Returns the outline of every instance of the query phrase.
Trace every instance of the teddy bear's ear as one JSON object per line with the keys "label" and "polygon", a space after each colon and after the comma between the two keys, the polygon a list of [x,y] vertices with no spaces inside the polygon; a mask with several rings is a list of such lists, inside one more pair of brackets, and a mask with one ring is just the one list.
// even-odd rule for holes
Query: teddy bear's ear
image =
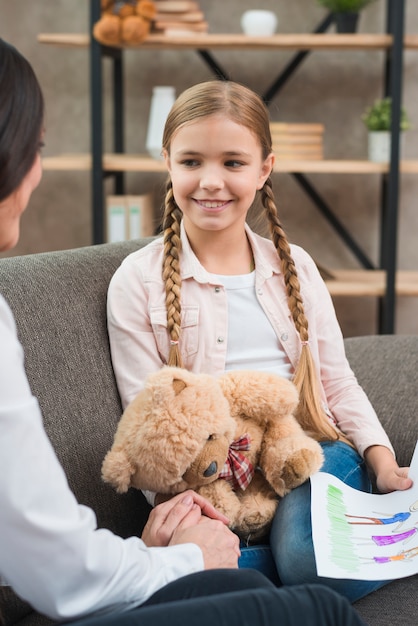
{"label": "teddy bear's ear", "polygon": [[130,463],[124,451],[111,450],[106,455],[102,465],[102,477],[104,481],[112,485],[118,493],[125,493],[131,485],[131,477],[134,473],[134,469]]}
{"label": "teddy bear's ear", "polygon": [[174,378],[173,381],[173,388],[175,395],[177,395],[181,393],[186,387],[187,386],[184,380]]}

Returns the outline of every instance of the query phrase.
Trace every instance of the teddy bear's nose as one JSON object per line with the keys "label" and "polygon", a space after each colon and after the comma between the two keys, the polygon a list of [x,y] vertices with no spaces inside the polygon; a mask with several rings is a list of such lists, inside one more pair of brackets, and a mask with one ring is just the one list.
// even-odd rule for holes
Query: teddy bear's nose
{"label": "teddy bear's nose", "polygon": [[203,477],[210,477],[217,473],[218,465],[216,461],[213,461],[208,467],[205,471],[203,475],[205,476]]}

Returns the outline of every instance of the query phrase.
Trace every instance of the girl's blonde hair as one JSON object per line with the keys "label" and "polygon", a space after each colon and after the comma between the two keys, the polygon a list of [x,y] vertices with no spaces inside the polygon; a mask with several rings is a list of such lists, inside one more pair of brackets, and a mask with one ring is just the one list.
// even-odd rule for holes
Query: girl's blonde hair
{"label": "girl's blonde hair", "polygon": [[[338,436],[325,414],[321,401],[317,374],[309,346],[308,322],[305,314],[296,267],[292,257],[289,243],[279,219],[273,194],[271,177],[269,177],[260,191],[262,203],[269,221],[272,239],[280,259],[287,295],[288,304],[294,324],[301,341],[301,354],[293,379],[300,395],[298,418],[303,428],[319,440],[336,440]],[[234,82],[215,80],[198,84],[186,90],[179,96],[168,115],[163,136],[163,147],[169,155],[171,141],[175,133],[183,126],[199,118],[220,114],[247,128],[256,135],[261,145],[263,161],[272,151],[272,145],[269,116],[267,108],[262,100],[256,93],[244,86]],[[181,331],[181,297],[180,254],[181,250],[180,227],[182,213],[175,201],[173,193],[171,179],[167,183],[163,221],[164,249],[163,274],[166,293],[167,325],[171,341],[168,365],[183,367],[179,346]]]}

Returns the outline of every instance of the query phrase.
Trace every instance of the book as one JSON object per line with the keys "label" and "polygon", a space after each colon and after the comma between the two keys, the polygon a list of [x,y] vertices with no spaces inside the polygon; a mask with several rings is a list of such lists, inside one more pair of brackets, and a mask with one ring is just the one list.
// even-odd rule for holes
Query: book
{"label": "book", "polygon": [[178,13],[183,13],[189,11],[195,11],[200,9],[198,3],[193,0],[154,0],[157,11],[157,13],[161,11],[163,12]]}
{"label": "book", "polygon": [[178,30],[190,32],[207,32],[208,28],[208,24],[206,21],[196,22],[183,22],[179,21],[167,22],[159,22],[158,20],[154,23],[154,27],[156,31],[163,31],[165,32]]}
{"label": "book", "polygon": [[185,23],[192,22],[199,22],[204,21],[204,16],[203,12],[199,11],[191,11],[193,12],[178,13],[176,14],[164,12],[159,12],[156,14],[155,21],[160,23],[165,22],[173,22],[173,21]]}
{"label": "book", "polygon": [[106,200],[106,235],[107,233],[106,241],[110,243],[125,241],[127,237],[126,202],[124,196],[108,196]]}

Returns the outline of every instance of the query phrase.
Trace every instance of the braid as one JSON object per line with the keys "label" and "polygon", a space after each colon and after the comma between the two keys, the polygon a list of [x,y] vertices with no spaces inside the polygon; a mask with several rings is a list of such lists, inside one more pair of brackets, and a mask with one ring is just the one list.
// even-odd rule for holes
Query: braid
{"label": "braid", "polygon": [[166,295],[167,327],[171,341],[171,346],[168,361],[168,365],[173,366],[182,367],[182,361],[178,344],[180,336],[181,326],[181,303],[180,299],[181,283],[179,257],[181,249],[180,228],[182,213],[175,202],[173,194],[171,181],[168,181],[165,202],[165,208],[163,220],[164,245],[163,278],[165,285]]}
{"label": "braid", "polygon": [[288,305],[294,324],[302,343],[301,355],[295,372],[293,381],[299,392],[298,419],[304,429],[311,432],[313,436],[319,440],[334,440],[338,438],[335,429],[329,424],[321,403],[317,374],[308,343],[309,338],[308,329],[308,321],[305,314],[296,267],[292,257],[289,243],[278,216],[273,194],[271,178],[269,177],[266,181],[262,190],[262,202],[269,221],[273,242],[280,258],[287,295]]}

